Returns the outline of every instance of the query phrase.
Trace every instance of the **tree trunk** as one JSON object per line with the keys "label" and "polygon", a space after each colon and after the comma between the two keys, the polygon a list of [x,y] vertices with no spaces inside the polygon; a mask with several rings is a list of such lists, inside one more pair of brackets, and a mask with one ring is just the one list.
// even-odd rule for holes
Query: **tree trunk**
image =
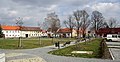
{"label": "tree trunk", "polygon": [[77,36],[79,39],[79,27],[77,30]]}
{"label": "tree trunk", "polygon": [[19,37],[18,47],[21,48],[22,46],[21,37]]}
{"label": "tree trunk", "polygon": [[52,44],[54,44],[54,39],[53,41],[54,36],[53,38],[52,36]]}
{"label": "tree trunk", "polygon": [[71,31],[71,39],[73,37],[72,34],[72,28]]}
{"label": "tree trunk", "polygon": [[40,36],[39,38],[39,45],[41,46],[42,45]]}

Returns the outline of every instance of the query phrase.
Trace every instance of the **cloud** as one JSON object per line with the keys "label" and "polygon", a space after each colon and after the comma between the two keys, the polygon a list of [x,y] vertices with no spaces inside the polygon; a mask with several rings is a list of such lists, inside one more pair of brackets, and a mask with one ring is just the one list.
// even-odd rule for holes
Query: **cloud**
{"label": "cloud", "polygon": [[120,3],[98,3],[91,6],[92,11],[93,10],[97,10],[101,12],[102,14],[103,12],[103,14],[106,18],[115,17],[113,18],[118,18],[120,21],[119,15],[120,17],[120,10],[119,12],[120,8]]}
{"label": "cloud", "polygon": [[118,0],[0,0],[0,23],[4,24],[15,25],[15,19],[18,17],[22,17],[24,22],[24,25],[29,26],[37,26],[37,23],[38,21],[43,22],[45,17],[46,17],[46,14],[50,12],[55,11],[58,15],[61,21],[64,21],[69,14],[72,14],[73,11],[78,9],[82,10],[83,9],[88,10],[86,11],[90,14],[92,11],[97,10],[103,13],[103,14],[106,18],[111,17],[119,18],[117,19],[120,20],[119,15],[120,17],[120,1]]}

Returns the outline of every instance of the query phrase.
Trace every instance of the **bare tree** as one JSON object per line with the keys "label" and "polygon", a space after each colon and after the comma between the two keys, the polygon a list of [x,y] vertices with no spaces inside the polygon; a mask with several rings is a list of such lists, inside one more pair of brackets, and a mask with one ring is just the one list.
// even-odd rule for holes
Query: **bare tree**
{"label": "bare tree", "polygon": [[78,10],[74,12],[73,11],[73,15],[75,19],[76,23],[77,33],[77,37],[79,37],[79,31],[82,24],[81,17],[82,17],[81,12],[82,11]]}
{"label": "bare tree", "polygon": [[68,20],[66,21],[64,21],[64,23],[67,28],[70,28],[71,34],[71,39],[73,36],[72,35],[72,31],[75,26],[75,23],[73,19],[72,15],[69,15]]}
{"label": "bare tree", "polygon": [[88,14],[85,10],[83,10],[81,11],[82,19],[81,17],[82,24],[81,29],[82,27],[82,35],[84,38],[86,34],[86,30],[90,24],[90,20],[88,20],[89,15]]}
{"label": "bare tree", "polygon": [[93,11],[91,17],[92,25],[92,29],[94,29],[95,33],[96,34],[99,29],[105,27],[105,23],[104,18],[102,14],[103,13],[101,13],[98,11]]}
{"label": "bare tree", "polygon": [[116,19],[114,18],[110,18],[107,24],[109,28],[116,28],[118,24]]}
{"label": "bare tree", "polygon": [[21,34],[22,30],[21,32],[23,23],[23,18],[19,17],[16,19],[16,24],[19,28],[20,32],[20,35],[18,45],[19,48],[22,48],[22,42],[21,40],[22,36],[22,32]]}
{"label": "bare tree", "polygon": [[56,38],[56,32],[60,27],[60,19],[58,18],[58,14],[57,16],[55,12],[54,12],[52,13],[47,14],[47,18],[46,16],[45,21],[44,23],[48,26],[47,27],[51,29],[51,33],[52,31],[55,35]]}
{"label": "bare tree", "polygon": [[[38,36],[39,40],[39,45],[41,46],[42,45],[41,36],[41,35]],[[43,25],[38,22],[38,26],[41,32],[41,25]]]}

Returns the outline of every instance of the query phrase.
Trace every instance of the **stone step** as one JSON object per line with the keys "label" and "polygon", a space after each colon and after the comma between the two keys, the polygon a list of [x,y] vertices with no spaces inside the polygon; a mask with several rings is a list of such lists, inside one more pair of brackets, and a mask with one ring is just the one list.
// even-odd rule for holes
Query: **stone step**
{"label": "stone step", "polygon": [[109,46],[120,46],[120,42],[107,42],[105,43]]}

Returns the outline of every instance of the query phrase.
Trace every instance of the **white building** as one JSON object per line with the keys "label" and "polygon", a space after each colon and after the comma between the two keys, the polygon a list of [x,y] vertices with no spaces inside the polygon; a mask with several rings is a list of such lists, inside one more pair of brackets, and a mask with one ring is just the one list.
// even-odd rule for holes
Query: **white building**
{"label": "white building", "polygon": [[42,30],[38,27],[21,27],[21,29],[20,31],[20,27],[16,26],[0,26],[2,27],[2,31],[5,37],[5,38],[9,38],[22,37],[27,37],[25,38],[34,37],[39,37],[43,35],[45,33],[42,33]]}

